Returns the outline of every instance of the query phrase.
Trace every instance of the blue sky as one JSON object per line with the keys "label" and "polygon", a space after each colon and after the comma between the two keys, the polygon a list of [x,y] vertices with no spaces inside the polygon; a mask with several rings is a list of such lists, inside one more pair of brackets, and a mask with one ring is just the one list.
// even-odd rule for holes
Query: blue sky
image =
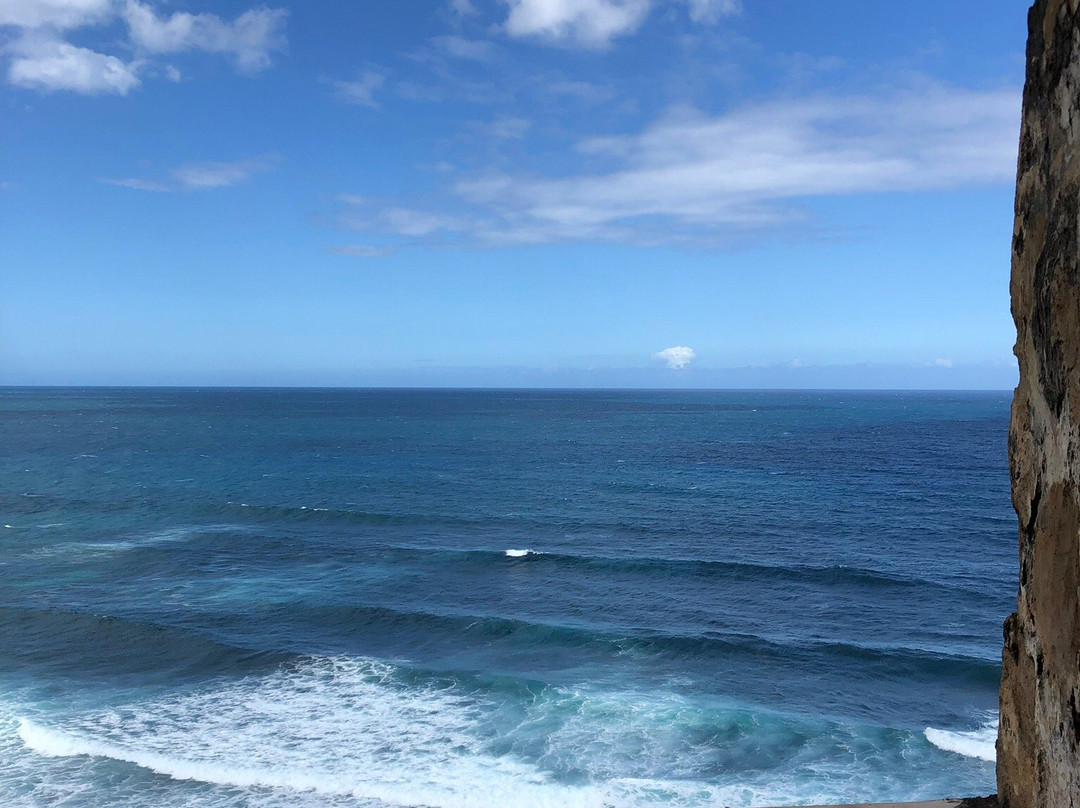
{"label": "blue sky", "polygon": [[1027,3],[1018,0],[886,3],[831,0],[359,0],[258,4],[201,0],[0,0],[0,384],[127,384],[1009,388],[1016,382],[1008,298],[1009,249]]}

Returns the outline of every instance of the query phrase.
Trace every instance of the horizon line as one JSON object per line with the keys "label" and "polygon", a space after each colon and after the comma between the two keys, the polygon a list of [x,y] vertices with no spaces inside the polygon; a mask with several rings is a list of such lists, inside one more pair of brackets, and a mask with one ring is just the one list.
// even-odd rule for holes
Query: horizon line
{"label": "horizon line", "polygon": [[509,391],[532,392],[695,392],[699,393],[727,392],[878,393],[900,392],[917,393],[1014,393],[1016,388],[937,388],[871,387],[860,388],[838,387],[807,388],[799,387],[759,387],[755,388],[727,387],[708,388],[704,387],[547,387],[526,386],[376,385],[281,385],[211,384],[207,385],[189,384],[0,384],[0,391],[13,390],[94,390],[248,390],[259,391],[302,390],[321,391],[330,390],[353,391],[397,390],[408,391],[467,391],[488,392]]}

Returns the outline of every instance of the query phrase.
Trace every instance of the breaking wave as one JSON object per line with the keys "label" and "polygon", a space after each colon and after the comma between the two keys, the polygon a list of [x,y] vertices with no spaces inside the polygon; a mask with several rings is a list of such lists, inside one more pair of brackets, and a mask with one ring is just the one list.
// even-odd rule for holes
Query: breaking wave
{"label": "breaking wave", "polygon": [[927,727],[924,734],[928,741],[941,750],[990,762],[996,762],[996,742],[998,731],[998,721],[994,719],[975,731],[950,731]]}

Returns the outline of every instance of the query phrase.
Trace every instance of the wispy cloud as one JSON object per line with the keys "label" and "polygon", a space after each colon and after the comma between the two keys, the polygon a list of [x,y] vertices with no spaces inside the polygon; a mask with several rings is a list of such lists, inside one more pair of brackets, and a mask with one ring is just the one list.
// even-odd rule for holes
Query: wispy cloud
{"label": "wispy cloud", "polygon": [[695,351],[691,348],[687,346],[673,346],[654,353],[654,358],[666,362],[668,368],[678,370],[685,369],[696,357]]}
{"label": "wispy cloud", "polygon": [[175,189],[164,183],[155,181],[136,178],[103,178],[98,181],[107,184],[137,190],[156,192],[166,192]]}
{"label": "wispy cloud", "polygon": [[499,115],[489,122],[477,125],[479,129],[487,135],[493,138],[505,140],[520,140],[524,138],[532,126],[532,122],[525,118],[509,115]]}
{"label": "wispy cloud", "polygon": [[458,177],[444,206],[455,211],[451,218],[437,210],[427,214],[462,235],[488,243],[540,243],[572,240],[711,243],[737,233],[787,225],[806,217],[800,206],[813,197],[959,188],[1011,180],[1015,167],[1019,94],[1012,90],[979,91],[931,84],[869,96],[817,96],[750,106],[713,116],[688,108],[674,109],[636,134],[582,138],[574,145],[582,166],[578,172],[548,177],[493,171]]}
{"label": "wispy cloud", "polygon": [[497,48],[491,41],[479,39],[471,39],[456,35],[437,36],[430,40],[432,45],[447,55],[460,59],[479,62],[490,62],[497,56]]}
{"label": "wispy cloud", "polygon": [[233,186],[247,181],[255,174],[270,169],[276,161],[271,155],[229,162],[197,162],[184,164],[169,171],[168,176],[162,179],[134,178],[101,178],[101,182],[130,189],[157,192],[209,190]]}
{"label": "wispy cloud", "polygon": [[232,162],[211,162],[186,164],[173,170],[171,174],[180,187],[186,190],[198,190],[227,187],[247,181],[253,174],[268,169],[272,161],[266,157]]}
{"label": "wispy cloud", "polygon": [[471,0],[450,0],[449,5],[451,10],[456,14],[460,16],[472,16],[478,13]]}
{"label": "wispy cloud", "polygon": [[694,22],[706,24],[714,24],[724,17],[740,13],[742,9],[740,0],[686,0],[689,7],[689,16]]}
{"label": "wispy cloud", "polygon": [[396,252],[395,248],[389,247],[382,247],[366,245],[349,244],[351,245],[334,246],[328,247],[327,251],[333,254],[342,256],[366,258],[381,257],[387,256]]}
{"label": "wispy cloud", "polygon": [[387,233],[413,240],[422,240],[466,232],[476,223],[469,218],[452,214],[398,206],[382,206],[375,200],[356,195],[344,194],[337,198],[344,206],[333,219],[334,224],[343,229],[361,232],[374,232]]}
{"label": "wispy cloud", "polygon": [[332,84],[339,97],[346,102],[362,105],[378,109],[379,105],[375,94],[385,85],[386,77],[382,72],[368,69],[364,71],[355,81],[334,81]]}

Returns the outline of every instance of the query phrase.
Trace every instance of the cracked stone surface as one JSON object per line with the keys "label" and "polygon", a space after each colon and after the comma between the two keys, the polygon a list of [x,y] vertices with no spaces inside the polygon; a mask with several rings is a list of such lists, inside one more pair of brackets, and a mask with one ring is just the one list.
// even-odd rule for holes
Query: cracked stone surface
{"label": "cracked stone surface", "polygon": [[1026,76],[1018,166],[1011,282],[1012,310],[1017,329],[1016,351],[1021,378],[1013,401],[1009,443],[1013,503],[1019,518],[1020,579],[1017,611],[1005,622],[997,770],[999,797],[1003,808],[1080,808],[1080,254],[1080,0],[1038,0],[1030,10]]}

